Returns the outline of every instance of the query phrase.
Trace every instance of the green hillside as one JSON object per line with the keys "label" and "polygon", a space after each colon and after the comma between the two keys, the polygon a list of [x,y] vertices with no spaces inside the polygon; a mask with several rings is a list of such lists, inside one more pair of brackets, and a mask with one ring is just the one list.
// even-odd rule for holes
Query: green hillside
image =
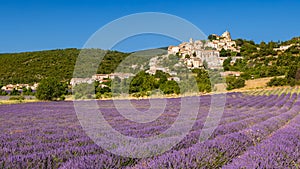
{"label": "green hillside", "polygon": [[[260,44],[256,44],[252,41],[242,40],[240,39],[236,40],[238,45],[241,47],[241,51],[240,56],[242,56],[242,59],[237,59],[233,65],[230,65],[231,57],[224,61],[224,70],[238,71],[243,72],[242,77],[246,79],[250,79],[251,77],[256,78],[260,78],[278,76],[286,75],[292,66],[298,68],[300,67],[300,38],[292,38],[294,39],[284,42],[268,42],[270,43],[261,42]],[[281,46],[285,45],[293,45],[286,50],[276,50]]]}
{"label": "green hillside", "polygon": [[[42,79],[48,77],[56,77],[64,81],[68,81],[72,78],[75,62],[81,50],[72,48],[60,50],[62,49],[44,51],[30,52],[17,53],[7,54],[0,54],[0,84],[5,84],[30,83],[38,82]],[[111,73],[116,67],[128,54],[115,51],[108,51],[100,65],[97,73]]]}

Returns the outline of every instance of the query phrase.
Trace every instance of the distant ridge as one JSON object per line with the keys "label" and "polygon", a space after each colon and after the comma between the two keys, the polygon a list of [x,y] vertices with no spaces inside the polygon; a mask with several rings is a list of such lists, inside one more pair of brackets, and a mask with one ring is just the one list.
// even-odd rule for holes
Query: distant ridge
{"label": "distant ridge", "polygon": [[[38,82],[42,79],[48,77],[55,77],[63,81],[69,81],[72,77],[75,63],[77,58],[80,53],[80,49],[72,48],[66,49],[59,49],[40,51],[30,52],[10,53],[6,53],[0,54],[0,65],[1,69],[0,74],[0,84],[7,84],[30,83]],[[103,59],[102,64],[99,66],[98,73],[111,73],[120,62],[129,54],[116,51],[109,51]]]}

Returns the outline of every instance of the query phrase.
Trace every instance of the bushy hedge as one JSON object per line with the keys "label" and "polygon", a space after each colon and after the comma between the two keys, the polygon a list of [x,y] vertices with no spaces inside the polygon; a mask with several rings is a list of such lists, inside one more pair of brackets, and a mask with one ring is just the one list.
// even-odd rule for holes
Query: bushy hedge
{"label": "bushy hedge", "polygon": [[271,79],[267,84],[267,86],[284,86],[288,84],[288,82],[286,78],[279,78],[275,77]]}
{"label": "bushy hedge", "polygon": [[241,88],[245,86],[245,80],[243,78],[239,77],[229,76],[230,77],[226,77],[227,90],[231,90]]}

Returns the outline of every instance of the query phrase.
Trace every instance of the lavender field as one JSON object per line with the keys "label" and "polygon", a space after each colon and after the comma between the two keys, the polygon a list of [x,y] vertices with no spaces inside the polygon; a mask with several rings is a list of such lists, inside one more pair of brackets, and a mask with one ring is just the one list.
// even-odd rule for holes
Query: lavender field
{"label": "lavender field", "polygon": [[[191,130],[183,140],[165,153],[151,157],[143,159],[118,156],[98,146],[88,137],[78,121],[74,107],[73,102],[45,102],[8,105],[0,105],[0,168],[100,168],[132,168],[136,169],[149,168],[227,168],[300,168],[300,95],[292,90],[276,90],[276,91],[244,93],[227,93],[225,108],[218,126],[207,140],[200,142],[199,137],[201,133],[205,133],[209,128],[204,127],[211,103],[211,96],[200,96],[200,107],[197,118]],[[118,114],[112,101],[97,101],[100,108],[106,119],[116,130],[125,135],[136,137],[148,137],[163,132],[172,125],[178,116],[180,106],[180,98],[167,99],[167,108],[161,116],[154,121],[140,124],[132,122]],[[146,100],[131,100],[139,111],[148,110],[150,101]]]}

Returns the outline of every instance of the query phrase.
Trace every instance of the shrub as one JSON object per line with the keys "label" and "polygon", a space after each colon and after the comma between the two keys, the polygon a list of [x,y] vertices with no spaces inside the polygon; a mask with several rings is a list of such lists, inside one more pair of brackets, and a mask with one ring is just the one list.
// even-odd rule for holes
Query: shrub
{"label": "shrub", "polygon": [[267,86],[283,86],[288,84],[288,82],[286,78],[279,78],[275,77],[271,79],[267,84]]}
{"label": "shrub", "polygon": [[239,77],[229,76],[230,77],[226,77],[227,90],[230,90],[244,87],[245,85],[245,80],[243,78]]}
{"label": "shrub", "polygon": [[21,96],[12,96],[14,97],[10,97],[9,100],[25,100],[25,97]]}

